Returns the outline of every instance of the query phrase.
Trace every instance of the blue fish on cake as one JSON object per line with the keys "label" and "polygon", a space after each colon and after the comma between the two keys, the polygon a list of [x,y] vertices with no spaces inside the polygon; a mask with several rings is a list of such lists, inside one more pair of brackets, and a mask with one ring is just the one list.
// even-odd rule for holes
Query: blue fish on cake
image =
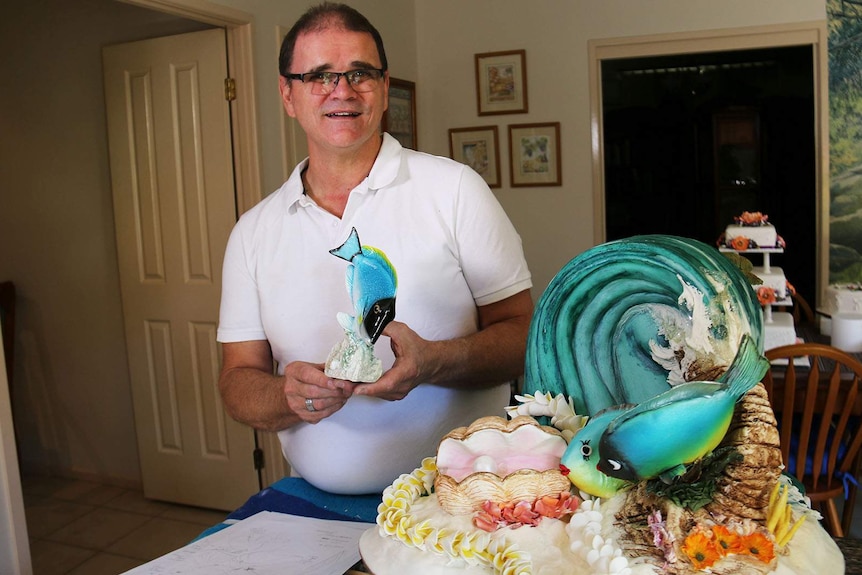
{"label": "blue fish on cake", "polygon": [[594,416],[586,426],[573,437],[561,460],[561,469],[577,487],[596,496],[609,497],[628,482],[635,482],[658,477],[667,482],[684,473],[686,465],[703,457],[714,450],[725,436],[730,425],[736,403],[761,380],[769,366],[768,361],[760,354],[754,341],[746,335],[733,362],[720,381],[699,381],[682,383],[640,404],[611,408]]}
{"label": "blue fish on cake", "polygon": [[375,343],[385,327],[395,316],[395,303],[397,287],[397,275],[394,267],[384,252],[374,247],[361,245],[357,230],[353,227],[349,237],[340,247],[330,250],[331,254],[351,263],[346,272],[346,285],[353,304],[354,316],[340,311],[336,317],[343,328],[356,334],[369,344]]}

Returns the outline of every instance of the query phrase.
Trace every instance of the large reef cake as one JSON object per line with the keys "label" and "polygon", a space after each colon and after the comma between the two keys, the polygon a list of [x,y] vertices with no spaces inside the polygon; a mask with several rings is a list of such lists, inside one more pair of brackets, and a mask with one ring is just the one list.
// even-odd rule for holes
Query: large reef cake
{"label": "large reef cake", "polygon": [[[777,427],[764,387],[756,381],[764,368],[760,309],[740,270],[711,247],[689,240],[667,236],[644,236],[598,246],[571,261],[554,279],[537,304],[529,336],[525,392],[510,409],[511,423],[485,418],[450,433],[416,471],[399,477],[384,492],[376,526],[363,534],[359,547],[366,565],[374,575],[541,574],[545,575],[738,574],[820,575],[845,573],[842,555],[792,481],[783,474]],[[667,459],[668,470],[626,455],[626,447],[664,435],[662,416],[676,411],[676,423],[686,425],[716,407],[701,394],[712,386],[718,395],[730,394],[731,416],[713,421],[715,444],[697,437],[703,453],[682,455],[683,449],[659,444],[655,450]],[[558,457],[567,486],[548,472]],[[521,477],[524,485],[512,490],[511,477]],[[606,479],[588,477],[590,467]],[[567,445],[560,457],[561,436]]]}

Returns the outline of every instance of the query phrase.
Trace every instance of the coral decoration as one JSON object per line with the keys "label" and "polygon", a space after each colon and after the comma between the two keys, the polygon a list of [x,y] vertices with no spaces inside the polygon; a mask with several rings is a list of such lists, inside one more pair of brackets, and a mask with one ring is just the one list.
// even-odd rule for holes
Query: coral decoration
{"label": "coral decoration", "polygon": [[537,526],[543,517],[558,519],[574,513],[580,504],[580,499],[571,495],[569,491],[562,491],[558,497],[546,496],[538,498],[532,504],[526,501],[499,503],[489,500],[482,505],[482,509],[474,515],[473,524],[478,528],[488,532],[492,532],[501,527],[510,526],[514,528],[526,525]]}
{"label": "coral decoration", "polygon": [[765,286],[761,286],[756,290],[758,302],[763,306],[768,305],[775,304],[777,300],[775,290],[769,287]]}
{"label": "coral decoration", "polygon": [[771,493],[769,502],[767,518],[767,528],[774,536],[777,544],[781,547],[786,546],[795,534],[806,517],[806,515],[802,515],[796,522],[792,522],[792,508],[787,502],[789,497],[790,487],[777,482]]}
{"label": "coral decoration", "polygon": [[739,225],[744,226],[760,226],[767,225],[768,221],[768,215],[765,215],[760,212],[751,212],[745,211],[739,216],[734,217],[735,222]]}
{"label": "coral decoration", "polygon": [[673,564],[678,560],[674,549],[675,538],[672,532],[668,530],[667,523],[662,517],[661,510],[654,510],[648,517],[648,524],[653,537],[653,543],[657,549],[661,550],[667,563]]}

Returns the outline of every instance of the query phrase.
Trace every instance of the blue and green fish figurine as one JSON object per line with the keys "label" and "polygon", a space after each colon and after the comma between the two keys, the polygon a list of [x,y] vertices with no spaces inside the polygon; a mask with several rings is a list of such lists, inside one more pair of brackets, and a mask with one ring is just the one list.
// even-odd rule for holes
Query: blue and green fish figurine
{"label": "blue and green fish figurine", "polygon": [[599,413],[580,431],[574,436],[561,460],[561,468],[575,486],[595,496],[608,497],[629,483],[658,477],[668,482],[685,472],[685,466],[700,459],[714,450],[725,436],[730,425],[736,403],[761,380],[769,366],[768,361],[760,354],[754,341],[747,334],[742,341],[737,355],[721,381],[702,381],[682,383],[646,401],[633,406],[620,406]]}
{"label": "blue and green fish figurine", "polygon": [[377,248],[361,245],[357,231],[353,228],[347,240],[339,247],[329,252],[350,263],[346,272],[346,282],[353,308],[353,315],[343,312],[337,312],[337,319],[345,333],[343,340],[335,345],[327,358],[324,371],[330,377],[358,382],[375,382],[382,374],[382,363],[374,354],[374,345],[386,326],[395,318],[395,301],[397,285],[397,277],[394,267],[384,253]]}
{"label": "blue and green fish figurine", "polygon": [[338,312],[338,321],[345,330],[352,330],[368,343],[373,344],[377,341],[386,325],[394,319],[397,284],[397,275],[394,267],[383,251],[370,246],[362,246],[356,228],[352,228],[349,238],[339,247],[329,251],[333,255],[351,263],[346,272],[347,291],[351,298],[354,310],[354,316],[342,312]]}

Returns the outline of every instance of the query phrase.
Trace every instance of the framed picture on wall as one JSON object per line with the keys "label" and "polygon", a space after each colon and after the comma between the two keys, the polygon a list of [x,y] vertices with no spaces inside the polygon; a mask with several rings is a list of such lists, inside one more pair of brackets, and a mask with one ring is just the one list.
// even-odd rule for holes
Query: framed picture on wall
{"label": "framed picture on wall", "polygon": [[528,112],[527,84],[526,75],[526,55],[525,50],[510,51],[475,54],[475,67],[477,94],[478,116],[488,115],[518,113]]}
{"label": "framed picture on wall", "polygon": [[560,122],[551,123],[514,124],[508,126],[510,158],[510,175],[512,187],[547,186],[561,186],[560,139]]}
{"label": "framed picture on wall", "polygon": [[499,163],[498,132],[497,126],[483,126],[452,129],[449,130],[450,157],[455,160],[468,165],[483,177],[489,187],[494,188],[500,187],[501,183]]}
{"label": "framed picture on wall", "polygon": [[387,132],[394,137],[406,148],[417,149],[416,124],[416,110],[415,83],[390,77],[389,98],[389,106],[383,117],[382,124],[383,131]]}

